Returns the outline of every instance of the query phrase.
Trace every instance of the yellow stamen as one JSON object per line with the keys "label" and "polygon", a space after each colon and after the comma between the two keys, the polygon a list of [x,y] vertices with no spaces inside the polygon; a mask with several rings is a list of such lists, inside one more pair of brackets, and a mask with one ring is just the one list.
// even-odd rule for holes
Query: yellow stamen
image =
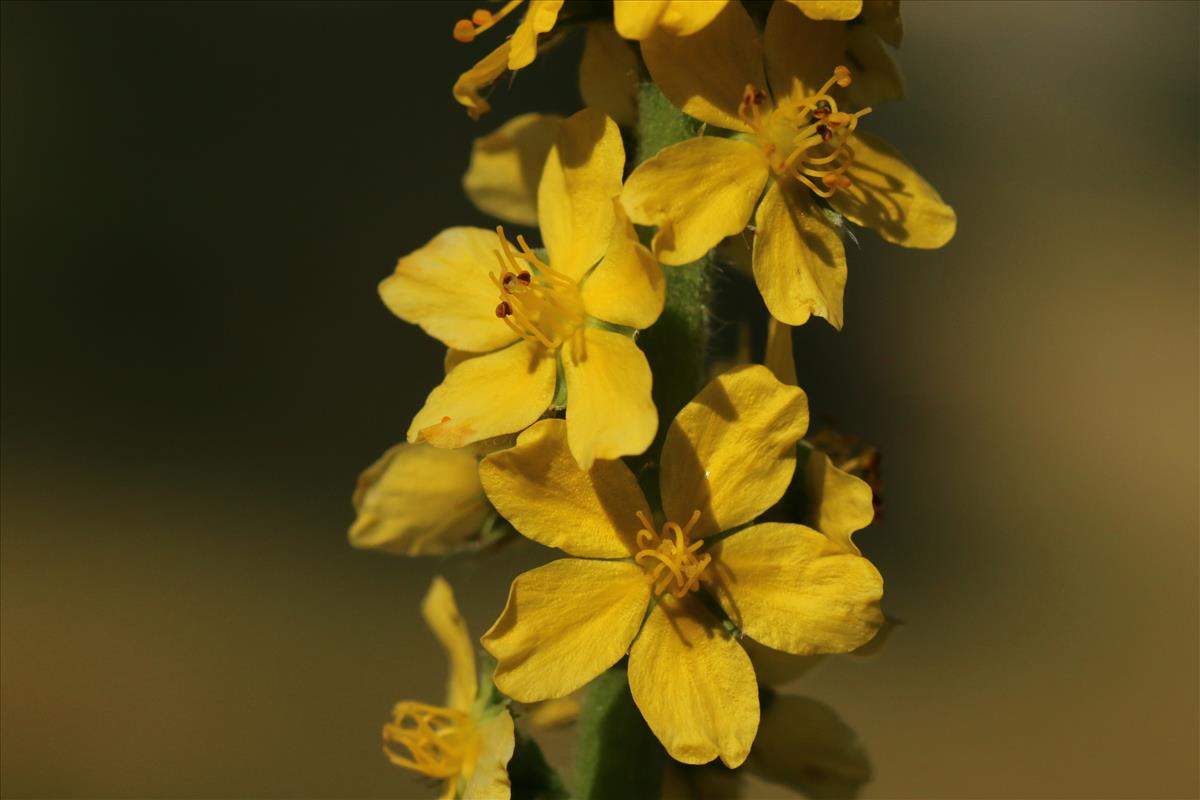
{"label": "yellow stamen", "polygon": [[456,22],[453,31],[454,40],[464,43],[471,42],[477,35],[486,31],[499,22],[521,4],[522,0],[509,0],[500,11],[494,14],[486,9],[478,9],[473,12],[471,19],[461,19]]}
{"label": "yellow stamen", "polygon": [[777,175],[792,177],[821,197],[830,198],[836,190],[848,188],[852,183],[846,172],[853,162],[854,153],[848,142],[861,117],[871,112],[870,108],[851,113],[839,110],[837,102],[829,93],[835,85],[844,88],[852,84],[850,69],[839,65],[830,77],[815,94],[806,98],[793,108],[781,107],[764,113],[765,93],[750,84],[745,88],[738,116],[754,131],[767,158]]}
{"label": "yellow stamen", "polygon": [[500,301],[494,312],[515,333],[523,339],[535,341],[548,348],[556,348],[569,338],[577,342],[576,347],[581,347],[582,335],[581,327],[585,317],[584,307],[576,283],[565,275],[554,270],[534,253],[521,235],[516,238],[521,252],[515,252],[507,240],[502,227],[497,227],[500,249],[496,252],[501,274],[489,273],[489,277],[500,293]]}
{"label": "yellow stamen", "polygon": [[475,732],[467,714],[457,710],[410,701],[397,703],[393,711],[393,721],[383,727],[384,751],[389,760],[396,765],[417,771],[429,777],[443,779],[454,778],[460,773],[474,743]]}
{"label": "yellow stamen", "polygon": [[681,526],[674,522],[667,522],[663,526],[661,535],[656,533],[652,522],[639,510],[637,516],[643,527],[637,534],[636,543],[640,549],[635,555],[635,561],[647,568],[649,581],[656,595],[661,595],[667,588],[677,600],[698,588],[700,579],[712,559],[711,554],[695,555],[703,545],[703,541],[690,542],[689,535],[701,517],[700,510],[695,510],[685,525]]}

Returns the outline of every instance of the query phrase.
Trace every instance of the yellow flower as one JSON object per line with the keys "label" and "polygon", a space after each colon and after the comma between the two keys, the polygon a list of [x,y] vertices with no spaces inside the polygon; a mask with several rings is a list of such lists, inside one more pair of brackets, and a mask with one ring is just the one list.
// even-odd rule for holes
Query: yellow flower
{"label": "yellow flower", "polygon": [[422,613],[427,623],[446,651],[450,664],[446,706],[435,706],[413,701],[400,702],[394,708],[392,721],[383,727],[384,753],[392,763],[445,782],[440,797],[470,800],[507,800],[511,794],[507,766],[515,747],[514,725],[508,710],[501,705],[488,704],[488,698],[478,696],[473,645],[464,622],[458,612],[450,586],[444,579],[436,577],[422,602]]}
{"label": "yellow flower", "polygon": [[457,352],[442,384],[433,390],[409,427],[408,440],[452,448],[527,428],[554,403],[558,383],[566,392],[566,419],[571,450],[580,465],[642,452],[654,440],[658,415],[651,399],[651,371],[631,334],[652,324],[663,310],[664,276],[617,204],[625,155],[617,125],[600,113],[584,109],[562,123],[538,185],[538,217],[549,264],[517,236],[518,250],[496,233],[470,227],[445,230],[420,249],[400,259],[393,275],[382,282],[379,290],[386,305],[400,318],[416,324]]}
{"label": "yellow flower", "polygon": [[[729,4],[718,18],[692,37],[654,36],[641,43],[648,69],[666,96],[687,113],[711,125],[739,132],[733,139],[705,135],[663,149],[632,172],[620,199],[634,223],[659,226],[652,248],[663,264],[685,264],[698,258],[725,237],[741,232],[754,214],[756,230],[752,260],[754,277],[771,315],[785,323],[798,326],[816,314],[840,329],[846,272],[844,248],[836,227],[815,200],[818,195],[849,221],[872,228],[886,240],[909,247],[937,248],[954,236],[955,212],[884,142],[855,130],[868,108],[850,113],[840,108],[832,88],[852,86],[849,70],[838,65],[820,86],[811,85],[812,64],[821,64],[815,26],[847,27],[841,23],[811,21],[786,1],[771,7],[763,39],[740,3]],[[762,89],[770,83],[776,101]]]}
{"label": "yellow flower", "polygon": [[478,476],[478,456],[470,449],[445,450],[422,444],[402,443],[391,448],[360,475],[352,500],[357,516],[349,531],[349,540],[354,547],[379,550],[405,556],[444,554],[467,548],[476,543],[489,510]]}
{"label": "yellow flower", "polygon": [[632,695],[648,724],[675,760],[702,764],[718,756],[730,767],[743,762],[760,721],[755,674],[745,650],[701,600],[710,597],[745,635],[769,647],[797,654],[850,651],[869,640],[881,623],[882,578],[868,560],[841,549],[820,533],[801,525],[774,523],[745,526],[778,501],[793,477],[796,444],[807,428],[807,401],[802,390],[779,383],[765,367],[752,365],[719,376],[679,413],[667,433],[661,457],[660,488],[665,525],[653,525],[650,507],[631,471],[620,461],[597,461],[585,472],[568,456],[562,421],[544,420],[520,435],[516,447],[487,457],[480,465],[481,480],[491,502],[523,535],[571,555],[519,576],[512,585],[505,610],[481,641],[498,662],[495,684],[512,698],[528,703],[568,695],[629,654],[628,676]]}
{"label": "yellow flower", "polygon": [[[530,65],[537,57],[539,37],[552,31],[557,23],[564,0],[530,0],[526,13],[510,38],[460,76],[453,88],[454,98],[467,109],[473,120],[490,110],[490,105],[481,93],[507,70],[515,71]],[[729,0],[613,0],[614,24],[617,32],[626,39],[640,40],[657,31],[667,31],[680,36],[691,34],[708,24],[722,9]],[[454,38],[461,42],[470,42],[493,27],[521,5],[522,0],[510,0],[495,14],[485,9],[477,9],[470,19],[458,20],[453,29]],[[600,25],[589,27],[589,47],[612,47],[598,32]],[[607,76],[600,76],[597,83],[582,77],[584,87],[613,85]],[[583,95],[590,106],[594,105],[586,87]],[[589,57],[585,53],[583,70],[589,69]]]}

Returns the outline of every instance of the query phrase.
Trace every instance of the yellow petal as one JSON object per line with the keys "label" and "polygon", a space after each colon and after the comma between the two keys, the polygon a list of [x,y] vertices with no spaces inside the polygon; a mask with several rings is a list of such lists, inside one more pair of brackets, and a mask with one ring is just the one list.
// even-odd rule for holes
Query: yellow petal
{"label": "yellow petal", "polygon": [[808,17],[815,20],[826,20],[847,21],[856,18],[862,9],[862,0],[786,0],[800,10]]}
{"label": "yellow petal", "polygon": [[771,317],[768,320],[768,330],[764,363],[772,372],[780,382],[789,385],[798,385],[795,361],[793,352],[792,333],[792,327]]}
{"label": "yellow petal", "polygon": [[644,0],[613,0],[614,25],[617,33],[628,39],[641,40],[658,30],[678,36],[688,36],[707,26],[724,8],[728,0],[666,0],[662,2],[648,2]]}
{"label": "yellow petal", "polygon": [[804,474],[805,495],[809,502],[809,518],[804,520],[846,551],[859,555],[860,551],[851,538],[853,533],[869,525],[874,517],[873,496],[872,491],[866,482],[835,467],[826,453],[813,450],[808,457]]}
{"label": "yellow petal", "polygon": [[700,137],[684,141],[663,149],[633,170],[621,193],[621,203],[634,224],[659,226],[652,245],[656,257],[664,264],[677,265],[689,263],[699,258],[722,239],[744,230],[767,179],[769,168],[761,149],[753,143],[714,137]]}
{"label": "yellow petal", "polygon": [[485,213],[505,221],[533,227],[537,224],[536,192],[545,162],[563,119],[560,115],[531,113],[515,117],[489,135],[475,139],[469,165],[463,180],[464,191],[475,206]]}
{"label": "yellow petal", "polygon": [[620,124],[632,125],[637,115],[636,101],[639,82],[637,55],[632,46],[618,36],[610,25],[592,22],[587,29],[579,76],[580,92],[586,106],[603,112]]}
{"label": "yellow petal", "polygon": [[470,117],[477,120],[492,107],[482,96],[482,91],[491,85],[508,67],[510,48],[510,43],[506,41],[467,71],[461,74],[453,87],[453,96],[461,105],[465,106]]}
{"label": "yellow petal", "polygon": [[479,750],[461,795],[462,800],[508,800],[511,796],[511,786],[507,766],[512,757],[515,747],[515,736],[514,725],[510,712],[502,708],[497,715],[478,725]]}
{"label": "yellow petal", "polygon": [[407,322],[418,324],[425,332],[453,348],[477,352],[495,349],[514,341],[515,335],[495,314],[499,294],[488,273],[498,271],[496,255],[500,245],[495,231],[466,227],[445,229],[424,246],[400,259],[392,275],[380,282],[379,293],[386,306],[396,315]]}
{"label": "yellow petal", "polygon": [[859,788],[872,778],[870,764],[856,733],[845,724],[831,708],[808,698],[777,694],[763,710],[760,730],[746,768],[766,779],[802,791],[807,797],[856,797]]}
{"label": "yellow petal", "polygon": [[663,508],[668,520],[686,522],[695,509],[702,513],[693,535],[700,538],[750,521],[776,503],[789,485],[795,469],[795,446],[808,427],[807,397],[800,388],[781,384],[764,365],[748,365],[718,376],[681,410],[668,431],[662,451],[660,481]]}
{"label": "yellow petal", "polygon": [[612,200],[620,194],[624,162],[624,150],[618,126],[598,110],[584,109],[564,121],[546,163],[538,193],[538,213],[541,232],[553,269],[578,280],[603,257],[611,239],[616,220]]}
{"label": "yellow petal", "polygon": [[742,764],[749,752],[759,723],[758,691],[753,668],[745,651],[692,596],[679,600],[664,594],[649,615],[630,652],[628,675],[632,696],[647,723],[673,759],[690,764],[703,764],[719,756],[730,769]]}
{"label": "yellow petal", "polygon": [[425,445],[400,444],[390,449],[361,475],[352,500],[357,516],[349,532],[350,543],[355,547],[408,556],[450,553],[467,546],[478,533],[488,512],[478,474],[476,456],[468,450],[444,450]]}
{"label": "yellow petal", "polygon": [[537,420],[550,404],[554,394],[557,368],[554,356],[537,343],[519,342],[510,347],[463,361],[453,368],[430,394],[411,424],[408,433],[408,442],[426,441],[437,447],[456,448],[485,439],[522,430]]}
{"label": "yellow petal", "polygon": [[844,247],[838,234],[814,202],[808,190],[789,180],[774,183],[768,190],[756,214],[756,230],[753,253],[753,270],[756,283],[767,307],[773,317],[790,325],[803,325],[813,315],[824,318],[839,331],[843,323],[843,298],[847,275]]}
{"label": "yellow petal", "polygon": [[561,559],[518,576],[512,584],[506,606],[499,619],[481,639],[486,650],[498,660],[494,680],[500,691],[525,704],[565,696],[585,685],[624,656],[643,619],[651,594],[644,570],[631,562],[575,559]]}
{"label": "yellow petal", "polygon": [[864,0],[862,16],[864,23],[872,29],[885,42],[896,47],[900,46],[903,36],[903,27],[899,0]]}
{"label": "yellow petal", "polygon": [[440,577],[435,577],[422,602],[421,610],[427,624],[446,651],[450,669],[447,690],[447,706],[463,712],[469,710],[474,701],[477,689],[474,648],[465,623],[458,611],[450,584]]}
{"label": "yellow petal", "polygon": [[835,67],[841,65],[850,67],[853,83],[847,88],[832,87],[831,93],[840,106],[853,109],[866,107],[903,96],[903,85],[897,66],[872,29],[864,25],[849,26],[842,22],[812,20],[791,3],[777,2],[771,7],[764,34],[767,71],[778,104],[796,103],[817,92],[833,73]]}
{"label": "yellow petal", "polygon": [[657,261],[647,248],[640,243],[636,230],[617,202],[614,207],[617,219],[610,245],[604,258],[594,271],[587,276],[580,290],[587,314],[597,319],[637,329],[645,329],[657,320],[663,308],[665,297],[665,277]]}
{"label": "yellow petal", "polygon": [[714,563],[705,573],[725,610],[746,635],[772,648],[799,655],[848,652],[869,641],[884,621],[878,605],[883,589],[882,578],[871,563],[860,556],[850,554],[818,532],[798,524],[765,523],[748,528],[718,542],[713,549]]}
{"label": "yellow petal", "polygon": [[508,58],[507,67],[512,70],[524,68],[535,60],[537,53],[537,40],[539,35],[550,31],[555,26],[559,12],[563,4],[563,0],[530,0],[525,16],[514,31],[510,40],[511,48]]}
{"label": "yellow petal", "polygon": [[956,213],[942,199],[935,189],[907,164],[899,153],[881,140],[868,134],[855,134],[850,139],[855,161],[846,173],[852,181],[851,187],[836,192],[830,202],[839,211],[856,224],[871,228],[887,241],[907,247],[929,249],[941,247],[954,236],[956,229]]}
{"label": "yellow petal", "polygon": [[521,434],[513,448],[488,455],[480,465],[479,476],[488,498],[498,511],[523,535],[546,546],[559,548],[572,555],[597,558],[628,558],[635,550],[636,535],[641,526],[636,512],[649,513],[649,508],[635,478],[626,465],[619,460],[596,461],[587,472],[579,468],[568,450],[566,439],[566,424],[563,420],[549,419],[538,423]]}
{"label": "yellow petal", "polygon": [[628,335],[586,326],[582,331],[583,346],[566,346],[561,353],[567,387],[567,426],[570,449],[581,468],[588,469],[595,459],[615,459],[644,452],[654,439],[658,423],[657,411],[651,396],[651,370],[645,356]]}
{"label": "yellow petal", "polygon": [[740,2],[727,4],[711,22],[690,36],[678,36],[659,30],[642,41],[642,54],[651,77],[669,100],[686,113],[707,123],[732,130],[750,132],[751,128],[738,117],[738,108],[748,83],[762,89],[767,88],[762,66],[763,51],[760,33]]}

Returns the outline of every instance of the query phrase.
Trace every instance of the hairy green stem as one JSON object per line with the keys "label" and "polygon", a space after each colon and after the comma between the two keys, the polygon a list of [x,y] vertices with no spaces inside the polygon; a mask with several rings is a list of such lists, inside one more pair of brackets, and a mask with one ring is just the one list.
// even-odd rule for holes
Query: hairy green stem
{"label": "hairy green stem", "polygon": [[[630,694],[624,661],[597,678],[587,689],[578,728],[575,762],[576,768],[575,797],[582,800],[658,798],[666,755],[643,719]],[[666,266],[666,299],[660,319],[639,337],[639,344],[650,364],[653,376],[653,396],[659,415],[659,435],[641,464],[642,484],[652,502],[657,503],[656,465],[665,433],[677,413],[705,383],[708,340],[709,255],[685,266]],[[636,153],[639,164],[665,147],[697,135],[698,123],[675,108],[653,83],[644,83],[639,89]]]}
{"label": "hairy green stem", "polygon": [[649,800],[659,797],[665,756],[660,744],[646,725],[630,694],[625,664],[621,663],[603,674],[591,683],[585,692],[575,754],[576,790],[573,796],[577,800]]}

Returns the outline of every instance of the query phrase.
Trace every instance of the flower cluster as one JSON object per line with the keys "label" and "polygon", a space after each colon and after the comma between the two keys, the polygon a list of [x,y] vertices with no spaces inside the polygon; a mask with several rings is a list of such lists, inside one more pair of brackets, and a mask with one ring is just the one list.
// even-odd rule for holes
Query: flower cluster
{"label": "flower cluster", "polygon": [[[568,699],[610,670],[620,670],[644,723],[675,761],[694,766],[718,759],[730,768],[785,751],[757,738],[787,725],[764,717],[770,659],[851,652],[870,642],[884,624],[881,576],[851,538],[876,515],[878,452],[832,430],[810,435],[807,395],[797,386],[789,329],[816,316],[842,328],[848,223],[870,228],[886,241],[915,249],[941,247],[955,234],[955,213],[894,149],[866,131],[872,107],[902,95],[901,81],[890,48],[900,44],[902,27],[896,0],[698,0],[615,0],[611,3],[515,0],[452,24],[453,37],[466,45],[493,35],[495,48],[459,77],[452,94],[474,120],[492,109],[486,93],[502,74],[526,69],[558,38],[579,30],[586,38],[578,79],[586,107],[570,116],[521,114],[475,142],[463,189],[494,227],[449,227],[403,258],[378,289],[386,308],[447,346],[444,375],[409,424],[407,438],[364,472],[355,493],[351,544],[401,555],[476,553],[517,534],[564,555],[514,578],[505,608],[481,639],[487,665],[477,683],[475,653],[446,582],[436,578],[422,610],[451,659],[451,681],[445,707],[403,701],[384,730],[385,751],[392,762],[443,782],[445,797],[506,797],[518,793],[505,767],[530,742],[514,726],[510,706]],[[706,337],[709,274],[749,243],[746,258],[770,320],[766,349],[717,371]],[[802,698],[778,698],[773,719],[801,716],[851,744],[831,711]],[[507,39],[492,30],[523,10],[523,17]],[[501,222],[538,232],[510,235]]]}

